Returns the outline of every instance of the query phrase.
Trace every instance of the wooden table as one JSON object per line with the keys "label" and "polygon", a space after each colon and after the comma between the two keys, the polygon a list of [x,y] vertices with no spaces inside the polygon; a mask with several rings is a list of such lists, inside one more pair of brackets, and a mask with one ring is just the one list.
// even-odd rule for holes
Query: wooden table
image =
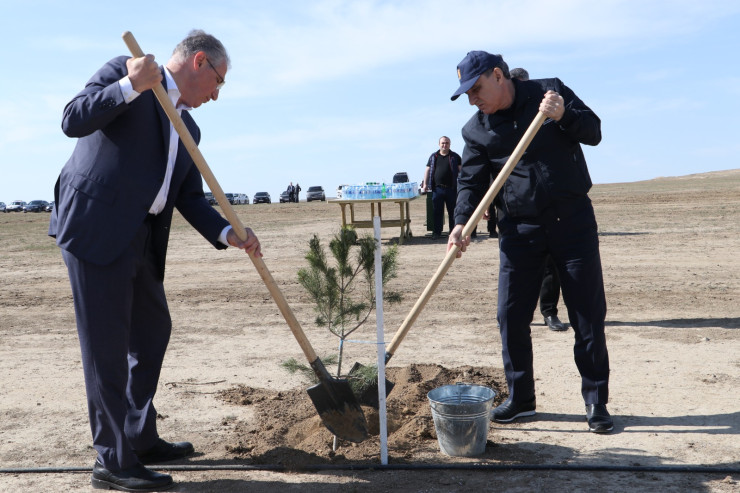
{"label": "wooden table", "polygon": [[[410,228],[410,221],[409,202],[419,197],[415,196],[410,198],[365,199],[354,200],[346,199],[333,199],[328,201],[332,203],[337,203],[341,207],[342,221],[342,227],[351,226],[358,228],[374,228],[372,219],[375,215],[375,209],[377,204],[377,214],[381,220],[381,227],[400,227],[399,245],[403,243],[404,239],[409,238],[412,234]],[[400,219],[384,219],[382,216],[382,203],[395,203],[399,205]],[[355,204],[367,204],[370,203],[370,220],[356,220],[354,208]],[[347,221],[346,208],[349,204],[350,214],[349,221]]]}

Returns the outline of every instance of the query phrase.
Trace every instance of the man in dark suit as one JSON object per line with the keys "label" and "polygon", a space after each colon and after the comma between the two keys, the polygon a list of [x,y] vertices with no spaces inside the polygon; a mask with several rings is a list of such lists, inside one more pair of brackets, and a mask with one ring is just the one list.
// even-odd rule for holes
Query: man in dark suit
{"label": "man in dark suit", "polygon": [[66,135],[78,139],[75,149],[62,170],[54,191],[56,204],[48,230],[62,250],[72,288],[94,447],[98,453],[92,476],[92,487],[130,491],[148,491],[172,486],[172,477],[149,470],[144,465],[182,458],[195,451],[189,442],[169,443],[158,436],[153,400],[172,327],[163,285],[168,237],[174,208],[216,248],[223,249],[230,245],[261,257],[260,243],[252,230],[246,227],[247,239],[242,242],[224,219],[207,203],[202,187],[202,178],[151,89],[161,81],[197,143],[201,133],[188,111],[218,97],[230,62],[225,48],[216,38],[201,31],[193,31],[178,45],[164,68],[157,65],[152,54],[140,58],[116,57],[105,64],[64,108],[62,127]]}

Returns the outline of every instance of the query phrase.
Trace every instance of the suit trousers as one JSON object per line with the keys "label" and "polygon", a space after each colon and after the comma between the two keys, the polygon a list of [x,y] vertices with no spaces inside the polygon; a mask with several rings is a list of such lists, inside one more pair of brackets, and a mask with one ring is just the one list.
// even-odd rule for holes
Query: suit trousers
{"label": "suit trousers", "polygon": [[169,341],[172,326],[161,277],[156,268],[152,251],[152,229],[148,219],[141,227],[122,255],[110,264],[102,266],[93,264],[62,250],[64,260],[67,266],[73,294],[78,334],[81,350],[89,417],[94,447],[103,466],[112,471],[125,469],[139,463],[134,451],[145,451],[157,442],[156,413],[153,403],[164,355]]}
{"label": "suit trousers", "polygon": [[590,201],[587,197],[569,205],[561,205],[558,211],[549,210],[537,220],[536,224],[517,221],[507,217],[499,218],[500,240],[500,263],[498,297],[498,317],[502,346],[502,355],[510,396],[514,402],[526,402],[535,396],[532,345],[530,327],[540,291],[543,269],[547,255],[551,255],[559,273],[564,300],[575,335],[574,358],[581,377],[581,391],[585,404],[607,404],[608,397],[609,361],[604,331],[606,307],[596,221]]}

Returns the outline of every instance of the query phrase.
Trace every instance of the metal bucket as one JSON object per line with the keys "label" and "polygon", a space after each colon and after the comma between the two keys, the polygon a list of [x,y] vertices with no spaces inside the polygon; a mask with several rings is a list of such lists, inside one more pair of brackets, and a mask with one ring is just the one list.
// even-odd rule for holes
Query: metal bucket
{"label": "metal bucket", "polygon": [[496,392],[492,389],[478,385],[459,383],[455,385],[447,385],[434,389],[427,394],[429,400],[438,441],[441,450],[444,454],[452,456],[475,456],[483,453],[486,445],[489,422],[489,415]]}

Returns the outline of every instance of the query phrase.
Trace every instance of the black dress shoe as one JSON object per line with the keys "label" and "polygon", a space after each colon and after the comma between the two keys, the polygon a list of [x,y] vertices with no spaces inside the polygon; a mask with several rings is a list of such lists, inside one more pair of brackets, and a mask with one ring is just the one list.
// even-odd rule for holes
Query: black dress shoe
{"label": "black dress shoe", "polygon": [[142,464],[156,464],[184,458],[194,452],[194,446],[189,442],[184,442],[170,443],[158,437],[157,443],[151,448],[142,452],[136,452],[136,454]]}
{"label": "black dress shoe", "polygon": [[146,468],[140,464],[118,472],[113,472],[107,469],[96,459],[92,474],[91,484],[94,489],[100,489],[136,492],[163,491],[170,488],[174,485],[172,477],[170,475],[158,473]]}
{"label": "black dress shoe", "polygon": [[546,316],[544,319],[545,324],[549,327],[550,330],[555,331],[566,331],[567,327],[564,323],[560,321],[556,314],[552,316]]}
{"label": "black dress shoe", "polygon": [[607,433],[613,430],[613,421],[605,405],[603,404],[590,404],[586,406],[586,416],[590,431],[596,433]]}
{"label": "black dress shoe", "polygon": [[534,397],[531,400],[523,403],[515,403],[510,399],[493,409],[490,414],[491,421],[506,423],[514,420],[518,418],[535,415],[536,401]]}

